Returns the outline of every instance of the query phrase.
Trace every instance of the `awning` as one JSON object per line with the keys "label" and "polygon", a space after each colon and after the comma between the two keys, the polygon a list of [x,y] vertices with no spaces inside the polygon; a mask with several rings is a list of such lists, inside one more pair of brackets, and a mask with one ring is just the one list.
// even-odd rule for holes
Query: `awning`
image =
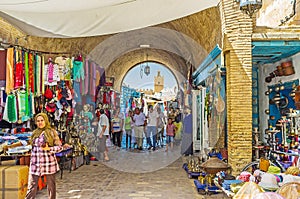
{"label": "awning", "polygon": [[273,40],[271,41],[256,41],[252,42],[252,60],[253,64],[261,64],[274,63],[281,60],[282,59],[289,57],[295,54],[300,52],[300,41],[291,41],[277,40]]}
{"label": "awning", "polygon": [[9,22],[22,30],[29,35],[45,37],[81,37],[110,34],[138,29],[163,23],[190,15],[201,11],[211,7],[217,6],[219,0],[154,0],[64,0],[1,0],[0,5],[0,16]]}
{"label": "awning", "polygon": [[192,75],[193,83],[196,87],[208,77],[214,73],[218,67],[221,67],[221,56],[220,56],[222,51],[218,44],[209,54],[200,65]]}

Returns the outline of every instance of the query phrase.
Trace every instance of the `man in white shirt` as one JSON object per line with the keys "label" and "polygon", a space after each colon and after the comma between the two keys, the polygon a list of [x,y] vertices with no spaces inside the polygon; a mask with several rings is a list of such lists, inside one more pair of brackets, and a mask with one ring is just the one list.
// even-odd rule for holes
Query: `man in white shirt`
{"label": "man in white shirt", "polygon": [[99,111],[101,115],[100,116],[98,124],[98,128],[97,137],[99,137],[99,142],[100,140],[99,147],[99,154],[104,153],[104,159],[105,161],[109,161],[108,153],[108,149],[106,145],[106,140],[109,135],[109,120],[105,113],[104,109],[100,109],[100,111]]}
{"label": "man in white shirt", "polygon": [[[148,109],[149,111],[147,117],[148,121],[147,126],[147,142],[149,146],[149,151],[152,147],[153,149],[154,152],[156,148],[156,138],[157,128],[159,117],[158,112],[153,110],[153,106],[151,104]],[[151,139],[152,137],[152,141],[151,143]]]}
{"label": "man in white shirt", "polygon": [[132,120],[134,123],[134,130],[137,141],[138,149],[141,150],[142,150],[143,136],[145,120],[146,120],[145,115],[142,113],[141,113],[139,108],[135,108],[135,113],[133,117],[132,116]]}

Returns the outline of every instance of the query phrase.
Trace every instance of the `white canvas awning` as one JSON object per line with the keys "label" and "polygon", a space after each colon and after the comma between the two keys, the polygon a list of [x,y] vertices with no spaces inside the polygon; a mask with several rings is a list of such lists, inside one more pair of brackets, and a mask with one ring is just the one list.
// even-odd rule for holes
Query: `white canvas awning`
{"label": "white canvas awning", "polygon": [[173,20],[190,15],[211,7],[217,6],[219,0],[0,0],[0,16],[29,35],[44,37],[82,37],[111,34],[148,27]]}

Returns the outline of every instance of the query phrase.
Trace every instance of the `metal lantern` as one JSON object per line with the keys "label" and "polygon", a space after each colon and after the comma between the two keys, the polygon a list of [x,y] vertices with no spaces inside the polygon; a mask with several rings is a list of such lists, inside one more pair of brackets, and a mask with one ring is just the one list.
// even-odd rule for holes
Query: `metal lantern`
{"label": "metal lantern", "polygon": [[148,76],[150,73],[150,66],[147,64],[144,69],[144,73]]}
{"label": "metal lantern", "polygon": [[240,4],[240,10],[245,13],[249,15],[250,17],[262,7],[262,0],[239,0]]}

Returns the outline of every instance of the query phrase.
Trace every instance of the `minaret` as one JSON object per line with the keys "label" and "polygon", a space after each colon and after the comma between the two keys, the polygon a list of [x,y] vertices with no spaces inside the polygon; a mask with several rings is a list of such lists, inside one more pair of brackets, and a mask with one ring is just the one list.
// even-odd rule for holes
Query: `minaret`
{"label": "minaret", "polygon": [[154,92],[157,93],[159,93],[162,89],[163,91],[164,85],[164,77],[160,75],[160,71],[158,71],[157,74],[158,75],[154,77]]}

